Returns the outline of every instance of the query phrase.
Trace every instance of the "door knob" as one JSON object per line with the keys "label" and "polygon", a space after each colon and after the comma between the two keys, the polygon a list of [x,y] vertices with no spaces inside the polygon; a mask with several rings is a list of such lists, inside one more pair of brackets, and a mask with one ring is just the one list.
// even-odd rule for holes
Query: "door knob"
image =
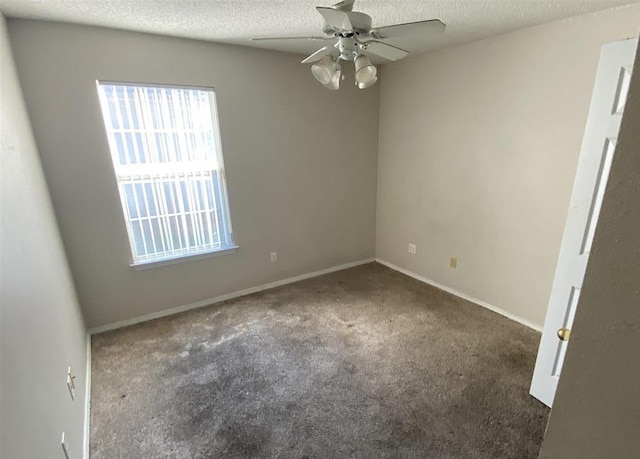
{"label": "door knob", "polygon": [[557,335],[560,340],[564,341],[568,341],[570,337],[571,331],[571,330],[566,328],[562,328],[557,331]]}

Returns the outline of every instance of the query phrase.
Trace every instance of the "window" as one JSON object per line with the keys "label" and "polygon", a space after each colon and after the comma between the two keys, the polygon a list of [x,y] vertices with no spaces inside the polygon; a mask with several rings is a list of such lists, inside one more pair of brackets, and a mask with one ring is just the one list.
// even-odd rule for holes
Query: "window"
{"label": "window", "polygon": [[214,91],[208,88],[177,87],[98,82],[98,92],[133,257],[133,266],[214,252],[222,252],[235,249],[231,227]]}

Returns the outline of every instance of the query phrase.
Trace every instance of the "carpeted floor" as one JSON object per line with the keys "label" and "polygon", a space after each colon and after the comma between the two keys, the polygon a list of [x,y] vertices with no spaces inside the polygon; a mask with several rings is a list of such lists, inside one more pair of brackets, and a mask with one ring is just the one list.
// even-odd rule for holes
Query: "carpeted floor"
{"label": "carpeted floor", "polygon": [[374,263],[92,337],[92,389],[90,450],[92,459],[109,458],[329,457],[537,458],[549,410],[528,394],[539,334],[508,319]]}

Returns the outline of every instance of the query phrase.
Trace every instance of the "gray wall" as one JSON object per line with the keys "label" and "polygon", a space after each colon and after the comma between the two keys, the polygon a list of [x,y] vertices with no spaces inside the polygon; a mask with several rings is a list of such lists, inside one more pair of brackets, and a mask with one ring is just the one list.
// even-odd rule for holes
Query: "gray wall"
{"label": "gray wall", "polygon": [[[364,91],[357,90],[349,73],[343,89],[336,93],[321,87],[295,55],[106,29],[12,19],[9,30],[21,82],[68,257],[88,325],[93,327],[128,319],[317,270],[373,257],[375,241],[375,210],[378,125],[378,86]],[[130,251],[96,93],[95,79],[210,86],[216,88],[234,234],[240,249],[235,254],[142,271],[130,269]],[[278,262],[271,265],[269,254],[278,251]]]}
{"label": "gray wall", "polygon": [[[376,256],[436,282],[497,307],[538,327],[543,324],[573,183],[601,46],[606,43],[637,35],[640,18],[639,5],[583,16],[435,52],[385,67],[380,92],[380,126]],[[409,241],[418,244],[417,257],[406,253]],[[458,257],[458,269],[449,269],[449,257]]]}
{"label": "gray wall", "polygon": [[624,459],[638,456],[640,449],[640,234],[640,107],[640,52],[637,53],[632,81],[601,213],[568,349],[542,451],[541,458],[597,458]]}
{"label": "gray wall", "polygon": [[[85,398],[87,337],[39,160],[11,54],[4,17],[0,14],[0,264],[0,457],[18,459],[61,457],[61,433],[65,431],[74,458],[82,457]],[[69,364],[77,377],[77,398],[72,403],[66,385],[66,375]]]}

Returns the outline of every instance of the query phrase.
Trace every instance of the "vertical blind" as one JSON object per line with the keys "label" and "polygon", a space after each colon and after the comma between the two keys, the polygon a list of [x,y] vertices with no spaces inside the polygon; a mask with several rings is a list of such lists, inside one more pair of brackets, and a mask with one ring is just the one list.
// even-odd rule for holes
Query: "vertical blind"
{"label": "vertical blind", "polygon": [[212,89],[119,84],[98,82],[98,90],[116,177],[135,264],[208,252],[231,247],[233,243],[215,104],[215,95]]}

